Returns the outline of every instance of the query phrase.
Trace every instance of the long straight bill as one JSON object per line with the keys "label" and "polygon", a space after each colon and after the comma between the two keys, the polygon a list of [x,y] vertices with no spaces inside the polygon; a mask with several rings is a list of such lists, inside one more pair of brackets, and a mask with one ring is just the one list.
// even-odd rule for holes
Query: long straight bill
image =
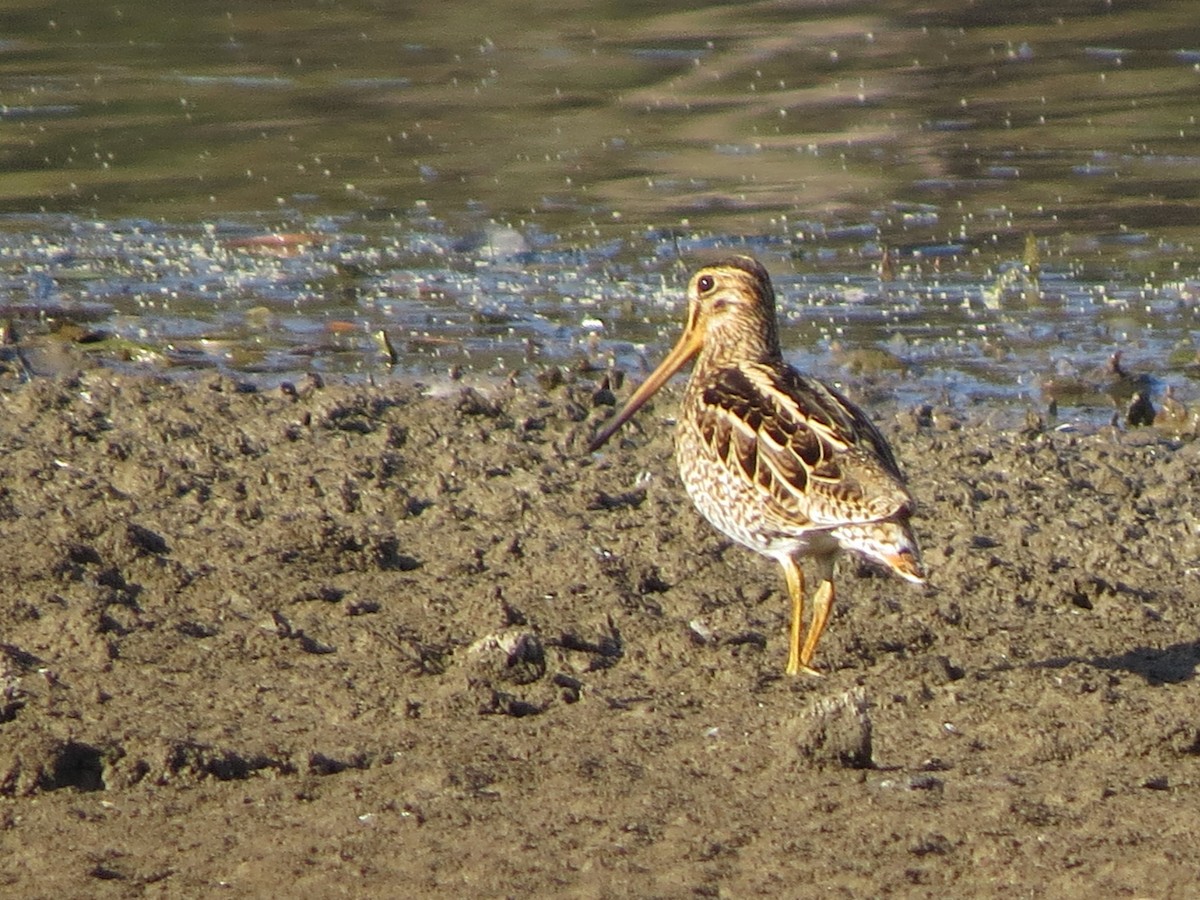
{"label": "long straight bill", "polygon": [[589,453],[596,451],[655,393],[685,364],[699,352],[702,342],[702,332],[698,329],[693,329],[684,333],[680,340],[668,355],[638,388],[623,408],[593,439],[587,449]]}

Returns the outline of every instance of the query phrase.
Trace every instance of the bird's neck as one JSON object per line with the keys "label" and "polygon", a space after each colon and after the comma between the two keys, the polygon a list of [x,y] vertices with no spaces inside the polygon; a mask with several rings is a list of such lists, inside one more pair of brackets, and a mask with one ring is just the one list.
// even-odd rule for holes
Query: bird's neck
{"label": "bird's neck", "polygon": [[782,355],[777,341],[756,333],[747,333],[735,335],[725,335],[723,340],[709,342],[702,350],[696,364],[698,368],[714,369],[750,363],[772,366],[782,362]]}

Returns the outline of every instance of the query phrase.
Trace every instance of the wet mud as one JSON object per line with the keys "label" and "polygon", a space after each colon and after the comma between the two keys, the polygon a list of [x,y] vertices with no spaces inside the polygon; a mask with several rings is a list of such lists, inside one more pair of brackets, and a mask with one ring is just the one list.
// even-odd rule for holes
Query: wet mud
{"label": "wet mud", "polygon": [[0,401],[0,893],[27,897],[266,896],[283,887],[306,896],[791,896],[1184,895],[1200,878],[1200,726],[1194,673],[1200,657],[1200,448],[1154,428],[1071,431],[998,425],[979,414],[867,406],[892,441],[921,507],[915,523],[931,576],[924,590],[843,559],[838,602],[816,661],[825,677],[784,677],[787,605],[778,566],[722,539],[691,508],[674,472],[670,427],[679,389],[665,391],[596,456],[583,451],[597,426],[626,395],[571,376],[490,390],[299,383],[289,390],[250,391],[225,377],[178,383],[99,370],[12,387]]}

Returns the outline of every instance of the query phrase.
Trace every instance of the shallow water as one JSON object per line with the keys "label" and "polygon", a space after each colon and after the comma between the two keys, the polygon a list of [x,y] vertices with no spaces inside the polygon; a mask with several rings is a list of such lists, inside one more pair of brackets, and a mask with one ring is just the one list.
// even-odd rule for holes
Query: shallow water
{"label": "shallow water", "polygon": [[0,286],[36,368],[56,364],[35,342],[69,341],[110,363],[187,371],[213,367],[277,380],[304,372],[497,376],[586,360],[638,370],[655,362],[679,331],[686,270],[723,249],[749,249],[762,257],[778,281],[788,357],[829,377],[870,383],[906,402],[1089,404],[1111,416],[1105,360],[1119,349],[1124,365],[1191,399],[1198,269],[1200,25],[1189,2],[974,5],[889,3],[609,6],[464,3],[429,9],[382,3],[194,3],[167,16],[87,1],[68,8],[31,2],[8,14],[0,59],[0,119],[4,121]]}

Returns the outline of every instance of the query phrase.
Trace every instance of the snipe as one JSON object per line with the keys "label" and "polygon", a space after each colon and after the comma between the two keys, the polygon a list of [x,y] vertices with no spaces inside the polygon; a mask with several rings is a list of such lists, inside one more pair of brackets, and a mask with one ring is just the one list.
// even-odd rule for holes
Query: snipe
{"label": "snipe", "polygon": [[[588,450],[595,451],[689,360],[696,359],[685,393],[676,430],[676,459],[683,482],[696,508],[714,527],[744,546],[780,562],[792,604],[787,674],[817,673],[810,665],[834,603],[833,567],[842,550],[853,551],[916,583],[925,581],[920,552],[909,522],[915,506],[889,445],[865,414],[841,393],[785,364],[779,346],[773,289],[767,271],[751,257],[735,256],[697,270],[688,286],[688,320],[679,342],[622,409],[595,437]],[[799,561],[813,559],[818,579],[810,627],[803,633],[804,577]]]}

